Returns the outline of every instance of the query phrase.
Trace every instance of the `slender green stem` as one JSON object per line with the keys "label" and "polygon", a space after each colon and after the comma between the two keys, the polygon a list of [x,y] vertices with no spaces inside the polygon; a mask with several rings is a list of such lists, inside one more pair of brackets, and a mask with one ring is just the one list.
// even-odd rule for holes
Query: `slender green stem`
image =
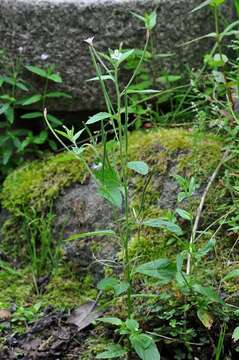
{"label": "slender green stem", "polygon": [[128,155],[128,134],[127,136],[128,128],[128,112],[127,95],[125,92],[125,128],[122,123],[121,104],[121,96],[119,88],[118,73],[118,68],[115,68],[115,83],[117,103],[117,120],[119,132],[120,161],[121,165],[121,177],[123,182],[124,192],[124,203],[125,221],[125,225],[123,235],[124,257],[124,264],[125,280],[129,283],[129,287],[127,291],[127,300],[128,314],[128,318],[131,318],[132,314],[132,298],[131,300],[132,290],[131,271],[129,257],[129,250],[128,248],[130,236],[129,211],[129,204],[128,181],[128,173],[127,169]]}

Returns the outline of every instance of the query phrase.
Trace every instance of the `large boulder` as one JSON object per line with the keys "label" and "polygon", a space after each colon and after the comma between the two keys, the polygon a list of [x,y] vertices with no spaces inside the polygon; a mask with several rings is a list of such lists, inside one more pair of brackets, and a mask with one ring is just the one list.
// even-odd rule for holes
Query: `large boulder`
{"label": "large boulder", "polygon": [[[208,41],[195,42],[192,46],[177,46],[188,41],[211,32],[213,28],[213,21],[210,16],[211,12],[207,7],[194,13],[190,13],[202,0],[196,0],[81,0],[0,0],[0,15],[1,19],[0,26],[1,48],[8,49],[10,56],[16,57],[20,48],[23,52],[22,57],[27,64],[43,66],[47,63],[56,65],[57,69],[62,75],[64,82],[61,88],[73,94],[73,102],[65,105],[62,101],[53,103],[49,106],[58,110],[66,109],[71,110],[90,110],[102,108],[103,97],[99,96],[99,88],[85,81],[95,75],[87,47],[82,40],[95,35],[95,45],[101,50],[118,47],[122,41],[125,48],[131,47],[135,48],[144,46],[144,31],[140,22],[131,15],[131,11],[141,13],[157,8],[158,17],[157,24],[154,34],[154,40],[155,51],[159,53],[170,53],[174,55],[167,58],[157,66],[157,72],[163,69],[181,68],[186,64],[194,67],[200,60],[208,46]],[[35,85],[41,90],[43,84],[35,79]]]}

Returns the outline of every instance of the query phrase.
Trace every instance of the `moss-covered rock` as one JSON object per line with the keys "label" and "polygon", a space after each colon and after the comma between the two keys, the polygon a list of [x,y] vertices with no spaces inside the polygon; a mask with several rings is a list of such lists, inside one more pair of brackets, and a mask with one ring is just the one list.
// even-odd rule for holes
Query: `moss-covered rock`
{"label": "moss-covered rock", "polygon": [[[95,211],[89,204],[95,204],[96,188],[92,183],[82,161],[78,160],[68,153],[61,153],[41,161],[35,161],[18,169],[8,176],[3,185],[3,190],[1,195],[2,205],[11,216],[3,228],[0,246],[4,245],[5,252],[11,253],[13,244],[19,245],[19,250],[15,249],[15,253],[27,257],[29,262],[29,255],[26,244],[29,239],[29,224],[33,224],[51,210],[54,216],[50,225],[54,239],[58,240],[79,232],[89,231],[112,227],[115,219],[114,213],[107,203],[98,198]],[[173,217],[172,211],[177,205],[177,195],[180,190],[173,176],[177,174],[188,177],[195,176],[200,185],[199,194],[208,178],[220,160],[222,144],[220,139],[210,135],[204,136],[181,129],[163,130],[144,132],[140,131],[133,133],[129,136],[129,160],[145,160],[149,166],[152,173],[151,181],[145,186],[145,178],[132,172],[130,183],[130,195],[132,207],[137,212],[142,204],[142,191],[145,190],[144,202],[141,213],[142,218],[163,216],[167,218]],[[93,238],[85,242],[90,252],[89,257],[82,243],[76,242],[64,248],[63,272],[54,273],[47,287],[43,300],[44,304],[51,303],[69,306],[74,306],[83,289],[84,296],[92,296],[92,284],[84,280],[86,274],[83,270],[89,270],[88,264],[98,262],[106,259],[110,262],[117,261],[118,246],[111,239]],[[181,244],[176,241],[168,233],[144,227],[140,229],[140,233],[132,233],[130,248],[130,256],[136,256],[138,261],[144,261],[167,255],[180,248]],[[34,236],[37,252],[41,246],[41,233],[37,230]],[[79,265],[73,268],[76,273],[76,277],[72,273],[72,267],[68,267],[66,260],[71,262],[73,257]],[[0,301],[10,304],[11,300],[21,303],[25,300],[21,298],[17,299],[7,295],[7,298]],[[92,162],[94,158],[88,154],[85,161]],[[87,261],[86,267],[82,267],[82,260]],[[28,290],[24,297],[26,302],[29,295]],[[86,216],[87,211],[91,211],[90,216]],[[62,221],[62,214],[67,215]],[[195,196],[195,205],[198,200]]]}

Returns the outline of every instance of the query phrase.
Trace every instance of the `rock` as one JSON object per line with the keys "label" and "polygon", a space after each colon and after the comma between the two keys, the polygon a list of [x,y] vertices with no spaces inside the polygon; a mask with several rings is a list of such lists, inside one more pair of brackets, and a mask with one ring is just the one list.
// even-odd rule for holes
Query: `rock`
{"label": "rock", "polygon": [[[113,210],[109,203],[107,202],[98,194],[95,182],[90,177],[89,181],[83,184],[74,184],[67,189],[65,189],[55,203],[55,221],[53,230],[55,238],[59,238],[62,233],[65,239],[78,233],[85,233],[100,230],[114,230],[116,227],[114,221]],[[75,269],[81,276],[90,271],[96,283],[101,279],[104,267],[104,263],[114,261],[116,254],[119,249],[119,245],[117,244],[116,240],[108,237],[97,236],[75,241],[64,242],[63,248],[64,258],[70,260]]]}
{"label": "rock", "polygon": [[[125,48],[133,47],[137,48],[142,47],[144,40],[144,33],[141,23],[131,15],[130,11],[141,13],[157,8],[158,17],[157,26],[154,32],[154,42],[156,51],[160,53],[174,53],[172,57],[164,59],[157,68],[170,70],[182,68],[186,64],[195,67],[201,60],[202,56],[208,48],[208,41],[195,42],[192,46],[176,46],[213,31],[213,22],[210,15],[210,9],[206,8],[191,14],[190,11],[202,1],[199,0],[140,0],[6,0],[0,0],[0,13],[1,21],[0,26],[1,48],[7,49],[10,55],[16,57],[20,48],[25,63],[35,65],[55,64],[57,69],[63,77],[64,83],[61,88],[66,91],[72,93],[74,98],[72,104],[68,102],[64,104],[62,100],[54,102],[47,107],[52,109],[83,110],[90,110],[102,108],[103,102],[103,96],[99,96],[99,87],[85,81],[95,75],[87,46],[82,40],[95,35],[94,43],[98,49],[103,50],[110,48],[117,48],[122,41]],[[43,85],[38,77],[34,77],[33,83],[41,92]]]}
{"label": "rock", "polygon": [[[112,207],[98,195],[96,184],[86,173],[80,162],[69,155],[62,153],[43,161],[36,162],[17,170],[8,177],[3,184],[2,199],[3,207],[12,214],[12,222],[22,223],[17,214],[21,208],[28,209],[36,208],[33,216],[44,213],[51,208],[55,216],[53,224],[53,235],[57,242],[69,237],[74,234],[109,229],[116,230],[121,224],[121,217],[119,213],[114,213]],[[157,131],[138,131],[129,136],[129,161],[138,160],[146,161],[152,171],[153,175],[145,193],[143,214],[145,219],[166,216],[174,211],[177,206],[176,200],[179,188],[174,178],[177,174],[189,178],[195,175],[203,190],[209,177],[219,163],[221,156],[221,142],[213,136],[199,136],[182,129],[165,130],[161,129]],[[111,237],[86,237],[80,240],[63,242],[63,253],[65,261],[71,265],[78,275],[92,274],[94,284],[102,277],[105,264],[109,264],[118,270],[118,255],[120,248],[118,240]],[[136,238],[136,242],[132,231],[132,240],[133,246],[138,252],[144,251],[153,258],[158,255],[157,249],[161,249],[164,235],[145,227],[141,232],[141,242]],[[132,172],[129,185],[131,201],[131,206],[138,210],[141,203],[142,190],[145,182],[145,178]],[[15,240],[9,234],[10,251]],[[87,161],[91,163],[95,160],[91,156]],[[218,192],[215,186],[214,193],[216,199]],[[14,232],[19,246],[19,236]]]}

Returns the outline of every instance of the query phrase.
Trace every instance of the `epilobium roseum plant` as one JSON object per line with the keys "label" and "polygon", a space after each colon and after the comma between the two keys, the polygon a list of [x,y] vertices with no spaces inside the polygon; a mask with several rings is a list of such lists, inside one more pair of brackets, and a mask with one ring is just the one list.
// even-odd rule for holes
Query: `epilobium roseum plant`
{"label": "epilobium roseum plant", "polygon": [[[101,53],[95,48],[93,37],[86,40],[97,76],[89,80],[99,82],[105,102],[106,110],[90,117],[82,130],[75,133],[74,128],[70,129],[64,127],[61,131],[53,129],[45,112],[45,120],[52,131],[63,146],[83,162],[98,185],[98,193],[116,208],[123,212],[123,224],[117,235],[112,230],[105,230],[94,232],[94,236],[101,235],[118,236],[122,246],[124,277],[123,281],[112,277],[102,279],[98,285],[99,291],[113,290],[116,296],[126,295],[128,316],[126,321],[116,318],[102,318],[101,321],[115,325],[121,335],[127,336],[132,347],[141,359],[152,360],[160,360],[160,355],[152,337],[142,332],[137,321],[133,319],[134,313],[132,298],[133,287],[132,282],[133,271],[129,255],[129,246],[132,224],[129,191],[129,181],[132,170],[142,176],[148,176],[149,168],[145,162],[138,160],[128,161],[128,150],[129,104],[129,96],[128,92],[138,73],[143,62],[148,45],[151,32],[156,23],[156,10],[144,16],[133,14],[145,23],[146,34],[145,45],[140,59],[127,84],[122,89],[119,81],[121,65],[134,53],[134,49],[124,50],[122,44],[117,50],[111,50],[107,53]],[[121,356],[127,352],[120,344],[111,346],[103,354],[98,354],[97,358],[112,358]],[[106,126],[111,126],[114,134],[115,151],[119,159],[117,167],[112,160],[113,152],[109,153]],[[90,130],[90,125],[100,123],[100,136],[102,140],[102,147],[96,146],[94,137]],[[84,159],[83,153],[89,148],[94,152],[96,166],[90,166]],[[84,130],[88,132],[92,141],[79,147],[77,143]],[[108,83],[114,86],[115,98],[110,97]],[[68,147],[61,138],[65,138],[73,144]],[[139,225],[136,213],[136,222],[134,218],[134,226]],[[87,235],[79,233],[79,237]]]}

